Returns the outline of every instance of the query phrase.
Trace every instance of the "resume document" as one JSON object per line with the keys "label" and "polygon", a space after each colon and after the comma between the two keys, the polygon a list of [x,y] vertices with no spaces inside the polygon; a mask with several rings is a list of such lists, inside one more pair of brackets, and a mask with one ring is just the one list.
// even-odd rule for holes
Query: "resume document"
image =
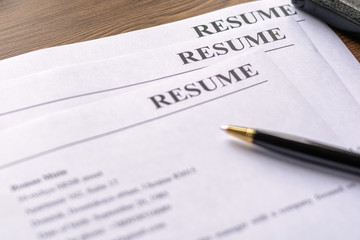
{"label": "resume document", "polygon": [[0,214],[1,236],[14,239],[160,239],[191,239],[195,240],[216,239],[263,239],[273,235],[280,239],[301,239],[317,236],[328,238],[345,234],[350,239],[360,235],[360,231],[351,225],[358,220],[359,207],[356,203],[359,197],[358,184],[345,176],[339,176],[334,172],[294,163],[291,159],[259,149],[233,139],[218,128],[221,124],[235,123],[287,132],[338,144],[338,139],[265,54],[261,52],[235,58],[205,69],[175,77],[169,81],[119,95],[65,111],[4,132],[0,135],[2,163],[0,168],[1,196]]}

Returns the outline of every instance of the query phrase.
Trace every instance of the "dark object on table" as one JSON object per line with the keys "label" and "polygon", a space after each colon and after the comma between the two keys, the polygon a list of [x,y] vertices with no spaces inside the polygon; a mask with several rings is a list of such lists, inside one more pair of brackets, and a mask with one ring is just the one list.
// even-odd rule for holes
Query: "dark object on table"
{"label": "dark object on table", "polygon": [[296,7],[305,11],[321,19],[331,25],[337,28],[347,31],[360,34],[360,0],[292,0],[292,2]]}

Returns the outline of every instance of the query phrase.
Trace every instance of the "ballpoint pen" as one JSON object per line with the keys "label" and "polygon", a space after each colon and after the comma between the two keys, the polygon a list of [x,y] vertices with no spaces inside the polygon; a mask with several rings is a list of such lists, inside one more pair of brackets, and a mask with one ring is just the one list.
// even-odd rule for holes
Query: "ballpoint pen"
{"label": "ballpoint pen", "polygon": [[320,165],[333,168],[344,171],[354,173],[360,175],[360,155],[355,153],[338,148],[315,142],[314,141],[286,134],[271,132],[263,130],[258,130],[250,128],[233,126],[222,126],[221,128],[230,134],[241,139],[271,150],[277,152]]}

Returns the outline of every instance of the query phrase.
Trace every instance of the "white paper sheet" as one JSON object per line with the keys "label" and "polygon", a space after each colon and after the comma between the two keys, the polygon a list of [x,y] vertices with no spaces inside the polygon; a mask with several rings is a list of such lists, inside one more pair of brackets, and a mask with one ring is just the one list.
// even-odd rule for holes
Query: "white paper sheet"
{"label": "white paper sheet", "polygon": [[[310,39],[316,46],[318,50],[324,57],[333,68],[344,84],[352,94],[360,105],[360,66],[357,60],[347,48],[345,44],[342,41],[331,38],[323,38],[323,36],[330,36],[334,34],[331,29],[323,26],[324,24],[318,21],[303,21],[300,25],[305,31]],[[306,19],[308,14],[302,13]]]}
{"label": "white paper sheet", "polygon": [[[265,56],[254,55],[231,60],[226,63],[159,85],[89,104],[31,126],[23,131],[12,130],[7,141],[1,134],[1,156],[8,157],[3,151],[8,147],[17,149],[18,155],[26,154],[37,145],[46,146],[64,141],[65,145],[0,168],[0,211],[1,237],[16,239],[107,239],[118,240],[133,239],[181,240],[218,239],[233,240],[241,238],[254,239],[274,238],[279,239],[341,238],[354,239],[360,234],[359,229],[352,227],[359,223],[359,185],[351,180],[305,166],[295,164],[287,159],[239,142],[218,129],[219,125],[230,122],[319,137],[337,142],[335,138],[311,109],[306,105]],[[236,74],[248,74],[252,76],[221,87],[215,91],[203,92],[198,96],[189,97],[196,92],[183,90],[185,85],[192,84],[196,87],[210,76],[228,73],[230,69],[237,69]],[[161,94],[172,104],[157,107],[150,99]]]}
{"label": "white paper sheet", "polygon": [[[287,54],[289,48],[297,48],[299,53],[304,50],[298,48],[306,45],[311,53],[315,50],[310,44],[297,24],[291,20],[282,22],[277,21],[256,25],[256,28],[248,25],[236,32],[226,32],[206,38],[189,41],[182,43],[115,58],[51,70],[24,77],[18,81],[10,81],[0,86],[0,101],[4,104],[0,105],[0,128],[4,129],[54,111],[63,109],[83,103],[120,93],[132,88],[164,80],[169,77],[200,69],[206,67],[210,64],[216,64],[219,60],[229,58],[256,49],[261,49],[271,55],[275,51],[281,51],[284,56],[298,58],[296,53]],[[200,61],[186,60],[189,64],[185,64],[180,55],[188,56],[188,51],[194,52],[194,57]],[[206,51],[210,53],[216,52],[213,57],[203,59],[195,49],[201,49],[202,54]],[[287,65],[288,61],[283,58],[280,63],[284,63],[284,69],[291,71],[293,68]],[[214,50],[213,45],[228,49],[226,50]],[[260,40],[259,36],[264,36],[266,41]],[[231,46],[237,49],[244,48],[238,51],[232,50]],[[307,58],[299,61],[307,63]],[[271,37],[270,33],[280,35]],[[240,43],[237,38],[242,38]]]}
{"label": "white paper sheet", "polygon": [[[108,58],[156,47],[160,47],[182,41],[199,38],[199,34],[197,34],[194,27],[202,25],[206,25],[209,31],[213,33],[222,31],[225,29],[236,31],[247,25],[254,26],[261,22],[271,21],[273,19],[284,19],[293,17],[297,19],[317,47],[342,80],[360,103],[360,84],[357,80],[360,73],[360,68],[358,63],[338,37],[324,24],[310,16],[300,12],[291,7],[290,0],[267,0],[247,3],[223,9],[199,16],[172,23],[119,35],[86,42],[40,50],[12,58],[4,60],[0,62],[0,80],[2,81],[53,68],[63,66],[98,60],[104,58]],[[253,24],[246,24],[245,18],[250,23],[255,21],[250,13],[255,11],[254,15],[257,22]],[[238,23],[239,19],[243,24],[239,27]],[[244,19],[239,15],[244,14]],[[219,31],[214,31],[216,26]],[[203,29],[201,26],[197,29]]]}
{"label": "white paper sheet", "polygon": [[[140,122],[149,117],[148,113],[152,113],[154,117],[165,114],[169,108],[160,107],[158,112],[154,100],[150,100],[151,94],[148,98],[138,97],[144,94],[132,91],[131,97],[127,100],[120,95],[80,106],[72,109],[38,119],[11,129],[4,130],[0,136],[0,142],[2,146],[0,153],[2,163],[9,163],[59,146],[107,132]],[[305,99],[299,97],[300,95],[290,82],[285,79],[264,53],[252,54],[236,58],[198,71],[169,78],[169,81],[163,82],[149,86],[149,91],[162,93],[161,89],[173,89],[184,85],[179,82],[194,82],[212,76],[221,69],[227,79],[222,79],[226,86],[238,78],[222,69],[233,69],[237,62],[253,62],[265,73],[261,76],[257,76],[251,79],[256,81],[242,81],[247,85],[237,87],[236,89],[245,89],[249,86],[260,84],[267,85],[261,93],[255,90],[257,98],[266,98],[269,102],[272,95],[275,99],[276,104],[266,107],[262,99],[249,98],[257,103],[256,109],[261,107],[263,116],[267,116],[272,111],[278,116],[284,125],[290,127],[284,132],[295,131],[294,134],[302,135],[302,128],[297,129],[296,125],[306,126],[306,122],[312,126],[319,124],[318,115],[311,112]],[[191,90],[189,85],[189,101],[196,103],[202,102],[206,99],[195,98],[198,94],[196,90]],[[156,97],[156,101],[165,106],[169,102],[166,98],[163,103],[160,97]],[[266,84],[268,79],[274,79],[276,75],[276,85]],[[171,109],[176,109],[187,103],[181,101]],[[208,99],[213,95],[218,96],[216,91],[211,91],[210,85]],[[146,110],[140,111],[138,115],[133,115],[132,112],[138,112],[144,104]],[[221,87],[225,91],[222,95],[230,92],[231,88]],[[313,138],[317,135],[322,138],[322,134],[316,134],[316,131],[310,134]],[[46,139],[50,129],[52,139]],[[182,97],[175,93],[174,99]],[[130,108],[131,101],[137,104]],[[322,139],[324,141],[331,141],[331,138]],[[240,108],[236,107],[237,111],[243,112]],[[93,122],[94,127],[87,127]],[[30,141],[30,136],[37,136]],[[247,103],[247,109],[252,106]],[[285,115],[292,108],[292,112]],[[308,135],[310,130],[303,134]],[[85,125],[82,120],[89,123]],[[278,91],[277,97],[273,96]],[[287,124],[293,124],[292,128]]]}
{"label": "white paper sheet", "polygon": [[[4,102],[0,108],[0,129],[5,129],[52,112],[111,95],[115,95],[140,84],[158,81],[167,81],[166,77],[192,71],[215,63],[223,58],[227,58],[261,47],[279,66],[284,73],[320,115],[340,137],[348,148],[357,149],[360,144],[360,127],[358,123],[360,116],[360,109],[357,103],[330,67],[318,53],[302,31],[292,19],[280,21],[273,21],[253,26],[245,26],[236,32],[230,31],[176,45],[97,62],[45,72],[22,79],[20,84],[16,82],[10,82],[1,86],[0,102]],[[245,49],[238,51],[232,51],[229,43],[230,39],[234,47],[239,48],[239,36]],[[312,68],[321,69],[323,71],[307,71]],[[350,111],[343,111],[345,105]],[[222,49],[227,46],[227,53]],[[355,134],[348,134],[349,130]]]}

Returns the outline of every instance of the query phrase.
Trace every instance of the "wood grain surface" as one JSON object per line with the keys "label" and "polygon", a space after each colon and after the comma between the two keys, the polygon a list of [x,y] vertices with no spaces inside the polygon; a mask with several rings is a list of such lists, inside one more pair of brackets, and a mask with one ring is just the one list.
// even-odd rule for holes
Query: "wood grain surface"
{"label": "wood grain surface", "polygon": [[[249,2],[251,0],[137,0],[0,0],[0,59],[3,59],[39,49],[94,39],[154,26],[179,20],[205,13],[225,7],[245,2]],[[343,32],[337,31],[341,38],[353,53],[358,60],[360,60],[360,40]]]}

